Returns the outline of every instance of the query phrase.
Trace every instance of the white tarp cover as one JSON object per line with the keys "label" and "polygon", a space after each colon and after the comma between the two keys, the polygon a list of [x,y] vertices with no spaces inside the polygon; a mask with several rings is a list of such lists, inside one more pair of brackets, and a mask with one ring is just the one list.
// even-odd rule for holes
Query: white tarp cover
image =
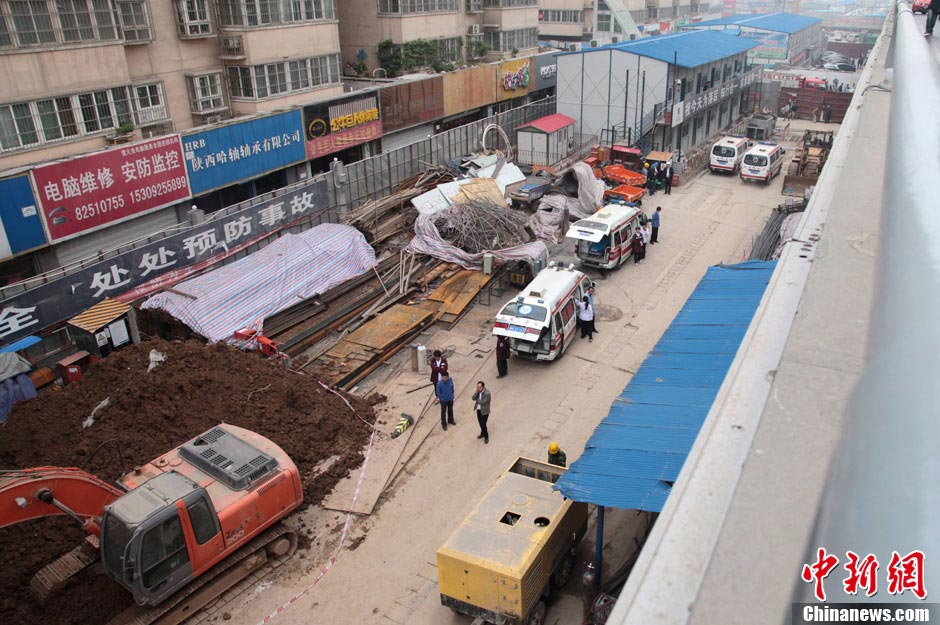
{"label": "white tarp cover", "polygon": [[212,342],[223,341],[238,343],[233,337],[234,332],[243,328],[261,329],[264,318],[370,270],[376,263],[374,251],[359,231],[348,225],[322,224],[299,234],[287,234],[262,249],[231,264],[175,285],[174,292],[160,292],[145,302],[141,308],[162,309]]}

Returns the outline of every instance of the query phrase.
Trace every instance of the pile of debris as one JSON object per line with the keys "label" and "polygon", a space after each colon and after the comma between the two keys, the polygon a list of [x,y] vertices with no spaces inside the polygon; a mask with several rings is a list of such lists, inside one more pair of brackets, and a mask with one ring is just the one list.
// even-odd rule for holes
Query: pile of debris
{"label": "pile of debris", "polygon": [[[372,430],[352,413],[341,398],[322,389],[314,377],[299,375],[262,358],[221,344],[207,346],[195,341],[176,343],[153,341],[125,348],[92,365],[82,381],[16,405],[0,436],[0,464],[4,469],[43,466],[83,467],[107,483],[224,421],[260,433],[282,447],[297,465],[302,477],[305,506],[319,503],[338,481],[361,463],[362,449]],[[57,624],[105,623],[133,602],[131,595],[103,575],[79,580],[40,607],[28,593],[29,579],[35,572],[79,544],[85,534],[70,520],[63,517],[30,522],[0,529],[0,612],[12,621]],[[363,399],[348,397],[357,413],[370,424],[376,420],[373,410]],[[148,373],[152,348],[164,354],[165,360]],[[82,425],[105,398],[108,405],[96,411],[90,428]]]}
{"label": "pile of debris", "polygon": [[530,238],[525,231],[525,217],[516,211],[510,210],[485,198],[472,198],[456,204],[450,208],[435,214],[434,224],[443,237],[454,245],[472,254],[512,247],[528,242]]}

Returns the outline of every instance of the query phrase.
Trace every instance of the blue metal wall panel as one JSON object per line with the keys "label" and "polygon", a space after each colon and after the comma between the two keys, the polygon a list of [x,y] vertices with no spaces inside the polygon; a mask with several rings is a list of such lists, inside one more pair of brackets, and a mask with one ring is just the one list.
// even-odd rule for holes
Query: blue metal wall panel
{"label": "blue metal wall panel", "polygon": [[711,267],[683,308],[622,393],[612,404],[608,416],[597,426],[582,454],[555,485],[566,497],[605,506],[660,512],[670,491],[669,483],[676,479],[720,388],[758,306],[775,267],[775,261]]}
{"label": "blue metal wall panel", "polygon": [[194,195],[255,178],[272,171],[306,160],[306,150],[300,109],[270,116],[253,119],[183,136],[183,149],[192,190]]}
{"label": "blue metal wall panel", "polygon": [[[0,180],[0,260],[29,250],[48,245],[28,176],[26,175]],[[2,244],[5,239],[6,245]]]}

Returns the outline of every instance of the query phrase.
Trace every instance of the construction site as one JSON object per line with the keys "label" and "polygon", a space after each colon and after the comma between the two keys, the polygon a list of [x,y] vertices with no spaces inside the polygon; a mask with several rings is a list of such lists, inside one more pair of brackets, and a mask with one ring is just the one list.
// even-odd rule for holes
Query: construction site
{"label": "construction site", "polygon": [[[13,496],[22,522],[0,529],[3,556],[2,613],[12,619],[50,623],[254,623],[283,607],[279,621],[462,623],[438,601],[434,550],[515,454],[541,460],[548,441],[559,441],[572,461],[622,383],[630,377],[708,266],[778,254],[785,216],[799,211],[803,200],[781,203],[780,186],[758,191],[731,178],[687,170],[671,193],[648,196],[642,160],[620,161],[611,150],[597,146],[560,168],[536,175],[503,150],[478,152],[425,171],[400,183],[393,194],[367,201],[330,222],[280,236],[259,250],[126,303],[110,298],[68,321],[82,349],[53,367],[32,369],[38,398],[15,402],[0,435],[0,486]],[[261,563],[224,548],[221,563],[207,569],[192,556],[192,571],[210,571],[166,599],[134,584],[155,572],[125,573],[95,564],[98,539],[106,541],[123,499],[182,469],[209,494],[228,542],[244,534],[246,519],[229,531],[219,488],[226,483],[229,498],[254,492],[221,464],[202,466],[186,452],[226,434],[262,457],[296,466],[299,490],[281,497],[266,527],[249,534],[266,554]],[[567,229],[622,197],[626,184],[640,216],[662,207],[664,228],[645,265],[630,264],[616,272],[583,268],[596,286],[597,343],[571,343],[565,362],[543,363],[512,357],[507,380],[495,380],[493,317],[536,275],[581,263]],[[585,601],[579,578],[591,556],[595,518],[583,508],[580,533],[549,611],[529,606],[526,622],[573,622]],[[610,511],[607,522],[611,561],[617,564],[600,596],[609,596],[640,551],[623,543],[641,544],[655,516]],[[439,429],[428,363],[433,350],[441,350],[456,386],[456,433]],[[476,380],[485,380],[494,395],[493,444],[478,449],[469,397]],[[73,481],[96,483],[106,506],[105,521],[68,490]],[[508,206],[517,189],[542,179],[549,187],[534,206]],[[273,497],[279,478],[259,477],[260,491]],[[346,600],[351,589],[370,598],[354,607]],[[126,324],[128,340],[117,345],[116,321]],[[376,562],[395,563],[393,582]]]}

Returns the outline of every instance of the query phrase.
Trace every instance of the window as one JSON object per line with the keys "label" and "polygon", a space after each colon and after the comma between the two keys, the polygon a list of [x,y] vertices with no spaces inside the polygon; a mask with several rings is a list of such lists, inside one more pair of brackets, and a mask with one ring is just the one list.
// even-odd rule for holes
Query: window
{"label": "window", "polygon": [[204,497],[187,507],[195,538],[197,543],[203,545],[219,532],[215,519],[215,517]]}
{"label": "window", "polygon": [[56,38],[49,9],[45,0],[17,0],[9,2],[9,9],[18,46],[25,46],[55,43]]}
{"label": "window", "polygon": [[56,0],[57,8],[63,31],[63,35],[66,42],[71,42],[87,40],[93,40],[95,35],[87,5],[84,0]]}
{"label": "window", "polygon": [[598,13],[597,16],[597,30],[601,32],[610,32],[611,28],[611,15],[608,13]]}
{"label": "window", "polygon": [[507,8],[516,7],[537,6],[539,0],[484,0],[484,6],[490,8]]}
{"label": "window", "polygon": [[459,0],[379,0],[379,13],[404,14],[424,13],[437,12],[452,12],[458,10]]}
{"label": "window", "polygon": [[11,34],[6,24],[4,16],[0,12],[0,47],[9,47],[13,45],[13,42]]}
{"label": "window", "polygon": [[[567,10],[544,10],[539,12],[539,21],[562,23],[575,23],[579,24],[583,22],[583,14],[581,11]],[[610,16],[608,14],[608,22]]]}
{"label": "window", "polygon": [[535,47],[537,43],[538,30],[533,28],[507,31],[500,31],[488,32],[484,34],[484,42],[491,50],[501,52],[509,52],[515,49],[519,50],[522,49]]}
{"label": "window", "polygon": [[130,43],[151,41],[151,37],[149,21],[146,4],[146,0],[117,0],[118,7],[125,41]]}
{"label": "window", "polygon": [[[189,92],[192,111],[202,113],[226,108],[221,86],[221,73],[202,75],[189,77]],[[247,70],[251,68],[228,68],[237,70],[242,69]],[[250,76],[248,80],[250,86]]]}
{"label": "window", "polygon": [[177,0],[176,4],[178,33],[184,37],[192,37],[212,34],[212,29],[207,4],[207,0]]}
{"label": "window", "polygon": [[0,106],[0,149],[9,150],[32,145],[39,143],[39,138],[29,104],[23,103],[11,105]]}
{"label": "window", "polygon": [[265,26],[277,24],[336,19],[335,0],[219,0],[219,19],[222,24],[228,26]]}
{"label": "window", "polygon": [[227,67],[230,93],[232,97],[247,98],[262,98],[315,88],[325,85],[341,83],[339,54],[330,55],[250,67]]}
{"label": "window", "polygon": [[186,547],[182,529],[182,525],[178,516],[174,516],[144,534],[141,547],[141,569],[143,573],[143,583],[148,588],[152,588],[165,580],[175,571],[189,563],[189,555]]}
{"label": "window", "polygon": [[106,131],[126,123],[134,123],[132,102],[128,98],[127,87],[118,87],[110,89],[0,106],[0,148],[4,151],[28,147]]}
{"label": "window", "polygon": [[168,118],[167,109],[163,102],[162,87],[160,83],[145,85],[138,85],[133,88],[135,96],[138,121],[139,124],[144,125],[165,120]]}

